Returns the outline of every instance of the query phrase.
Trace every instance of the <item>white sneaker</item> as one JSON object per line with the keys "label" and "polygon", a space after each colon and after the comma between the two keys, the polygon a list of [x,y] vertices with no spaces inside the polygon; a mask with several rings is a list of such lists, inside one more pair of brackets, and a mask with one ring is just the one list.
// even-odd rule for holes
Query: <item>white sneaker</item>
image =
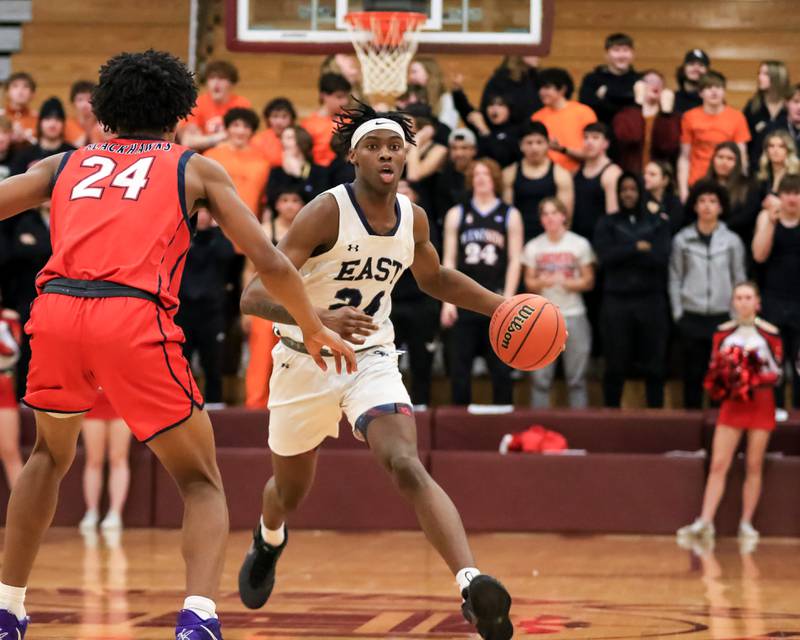
{"label": "white sneaker", "polygon": [[101,523],[100,527],[102,531],[108,531],[121,530],[123,526],[122,520],[120,514],[116,512],[109,511],[106,516]]}
{"label": "white sneaker", "polygon": [[776,422],[784,422],[788,420],[789,414],[785,409],[781,408],[776,408],[775,413],[775,418]]}
{"label": "white sneaker", "polygon": [[741,521],[739,526],[738,535],[739,539],[744,540],[758,540],[760,536],[759,532],[754,528],[750,522]]}
{"label": "white sneaker", "polygon": [[691,524],[680,528],[676,533],[677,536],[682,538],[687,537],[714,538],[715,534],[715,529],[713,523],[708,523],[699,518],[698,518]]}
{"label": "white sneaker", "polygon": [[97,528],[99,519],[99,515],[96,511],[90,510],[89,512],[88,510],[79,524],[79,529],[82,531],[91,531]]}

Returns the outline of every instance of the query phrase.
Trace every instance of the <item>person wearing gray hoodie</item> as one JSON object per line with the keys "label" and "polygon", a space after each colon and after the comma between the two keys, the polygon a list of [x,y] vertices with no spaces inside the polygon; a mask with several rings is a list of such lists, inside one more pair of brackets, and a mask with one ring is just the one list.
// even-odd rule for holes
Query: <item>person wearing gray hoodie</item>
{"label": "person wearing gray hoodie", "polygon": [[717,326],[730,318],[730,302],[734,287],[745,280],[745,248],[740,238],[718,219],[727,213],[729,198],[725,188],[713,181],[702,179],[694,185],[687,201],[687,214],[696,213],[697,221],[679,232],[673,240],[669,272],[669,293],[673,318],[677,324],[684,364],[684,407],[692,409],[701,409],[703,398],[703,378],[710,358],[712,338]]}

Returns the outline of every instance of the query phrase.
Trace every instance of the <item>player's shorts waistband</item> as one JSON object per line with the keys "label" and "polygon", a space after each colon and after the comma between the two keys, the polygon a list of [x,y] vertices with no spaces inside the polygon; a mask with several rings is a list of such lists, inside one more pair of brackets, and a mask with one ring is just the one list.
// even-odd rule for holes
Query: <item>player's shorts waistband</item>
{"label": "player's shorts waistband", "polygon": [[153,293],[134,287],[113,282],[100,280],[86,280],[67,278],[54,278],[45,283],[42,288],[42,293],[49,293],[84,298],[104,298],[129,297],[147,300],[163,308],[163,302]]}
{"label": "player's shorts waistband", "polygon": [[[281,336],[280,339],[281,343],[287,347],[295,351],[308,355],[308,352],[304,344],[287,337]],[[375,347],[369,347],[361,349],[354,349],[355,353],[358,353],[370,350]],[[323,349],[321,355],[326,356],[330,356],[334,355],[330,351]]]}

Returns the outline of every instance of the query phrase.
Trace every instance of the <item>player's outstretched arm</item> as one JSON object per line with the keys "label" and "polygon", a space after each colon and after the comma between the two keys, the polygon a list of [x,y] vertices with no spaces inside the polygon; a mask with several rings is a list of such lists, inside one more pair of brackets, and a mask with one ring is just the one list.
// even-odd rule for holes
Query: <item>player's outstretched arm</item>
{"label": "player's outstretched arm", "polygon": [[436,251],[431,242],[427,215],[423,209],[414,205],[414,216],[415,257],[411,269],[420,289],[429,295],[442,301],[451,303],[459,307],[490,316],[504,300],[503,296],[490,291],[459,271],[441,265]]}
{"label": "player's outstretched arm", "polygon": [[[325,250],[335,243],[338,233],[338,209],[332,196],[324,194],[311,202],[300,211],[280,243],[278,248],[296,268],[300,268],[316,250]],[[335,310],[317,309],[316,311],[323,324],[353,344],[363,344],[364,338],[378,329],[371,317],[351,306],[346,306]],[[283,324],[294,325],[298,324],[289,310],[274,298],[265,288],[260,280],[256,276],[246,285],[241,298],[240,307],[243,314],[256,316]]]}
{"label": "player's outstretched arm", "polygon": [[286,256],[271,245],[256,218],[240,198],[230,178],[221,165],[210,159],[195,155],[191,158],[187,175],[187,197],[196,206],[205,205],[228,237],[251,260],[265,289],[289,311],[303,332],[304,340],[309,353],[324,371],[327,367],[319,352],[325,347],[329,348],[335,357],[337,371],[341,371],[341,357],[345,358],[348,373],[356,369],[355,353],[338,335],[323,326],[305,291],[299,273]]}
{"label": "player's outstretched arm", "polygon": [[53,177],[62,159],[64,154],[58,154],[40,161],[30,167],[25,173],[10,177],[0,182],[0,220],[4,220],[26,210],[38,207],[51,197]]}

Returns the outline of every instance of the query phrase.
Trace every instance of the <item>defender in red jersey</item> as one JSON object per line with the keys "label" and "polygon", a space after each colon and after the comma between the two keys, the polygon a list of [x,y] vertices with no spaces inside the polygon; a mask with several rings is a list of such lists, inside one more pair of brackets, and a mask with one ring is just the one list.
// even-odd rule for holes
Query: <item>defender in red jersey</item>
{"label": "defender in red jersey", "polygon": [[344,357],[348,371],[355,370],[355,355],[340,337],[323,327],[304,290],[301,278],[288,260],[273,248],[220,165],[174,143],[176,123],[192,111],[197,95],[192,75],[180,61],[169,54],[152,50],[137,54],[119,54],[103,67],[91,101],[97,118],[116,138],[43,160],[21,175],[0,182],[0,221],[51,198],[51,237],[54,253],[36,281],[40,292],[25,330],[31,335],[32,360],[24,402],[36,410],[37,442],[10,498],[0,588],[0,634],[22,639],[27,626],[24,605],[25,588],[42,537],[54,515],[60,481],[72,463],[83,414],[93,407],[99,386],[137,437],[146,442],[175,480],[185,501],[183,553],[187,564],[187,598],[176,627],[176,637],[222,638],[213,600],[217,592],[228,528],[227,508],[215,457],[213,431],[199,391],[181,351],[182,333],[174,322],[182,269],[192,236],[191,217],[199,206],[207,207],[226,234],[253,262],[266,288],[298,319],[307,348],[322,369],[326,368],[321,349],[330,349],[338,372]]}

